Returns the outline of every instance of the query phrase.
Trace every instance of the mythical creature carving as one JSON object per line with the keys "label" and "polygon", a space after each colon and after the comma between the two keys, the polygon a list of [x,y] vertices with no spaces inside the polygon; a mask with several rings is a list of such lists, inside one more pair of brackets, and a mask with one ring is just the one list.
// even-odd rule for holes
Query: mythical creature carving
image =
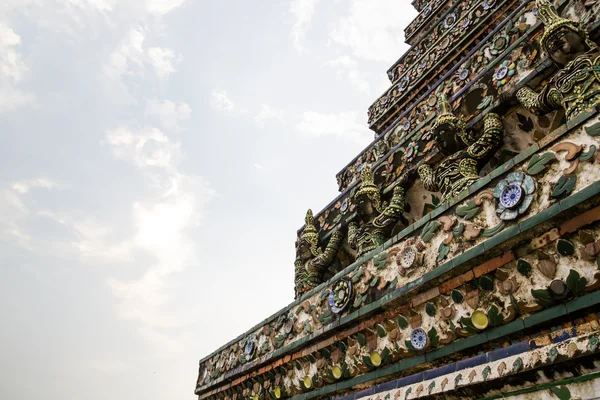
{"label": "mythical creature carving", "polygon": [[583,111],[600,103],[600,52],[597,46],[590,38],[583,24],[560,17],[552,4],[547,0],[536,0],[537,15],[543,23],[545,28],[541,40],[542,45],[549,56],[560,69],[550,80],[539,94],[527,86],[518,90],[516,94],[517,100],[532,112],[538,115],[542,115],[554,110],[564,108],[567,120],[573,118]]}
{"label": "mythical creature carving", "polygon": [[295,297],[297,298],[309,291],[323,282],[323,275],[325,271],[332,263],[339,249],[342,242],[342,234],[338,231],[333,233],[329,242],[324,251],[318,244],[318,233],[314,223],[314,218],[311,208],[306,212],[305,223],[305,228],[296,243],[295,282]]}
{"label": "mythical creature carving", "polygon": [[352,200],[357,206],[359,221],[349,223],[348,240],[351,247],[357,250],[357,258],[381,245],[388,239],[391,232],[404,210],[405,204],[405,189],[411,178],[411,174],[405,174],[400,177],[393,191],[393,195],[389,205],[381,200],[381,195],[379,189],[374,183],[370,164],[364,164],[361,173],[361,183]]}
{"label": "mythical creature carving", "polygon": [[440,191],[443,196],[442,202],[457,195],[479,179],[479,173],[492,156],[500,147],[503,137],[503,128],[501,119],[497,114],[489,113],[484,116],[484,130],[482,134],[476,137],[474,132],[466,130],[466,124],[462,116],[456,117],[452,112],[450,104],[443,98],[441,104],[441,114],[437,119],[432,128],[433,136],[440,151],[445,158],[436,169],[425,163],[418,168],[418,172],[424,186],[427,190],[435,192]]}

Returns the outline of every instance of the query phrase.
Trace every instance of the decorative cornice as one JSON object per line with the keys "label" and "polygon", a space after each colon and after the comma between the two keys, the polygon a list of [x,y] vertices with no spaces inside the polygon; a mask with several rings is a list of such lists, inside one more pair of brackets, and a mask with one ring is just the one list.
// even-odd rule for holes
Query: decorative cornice
{"label": "decorative cornice", "polygon": [[[441,260],[445,262],[437,267],[430,265],[427,272],[414,281],[404,279],[391,282],[380,277],[374,284],[381,288],[383,297],[371,303],[362,305],[358,297],[354,300],[357,310],[338,319],[333,318],[317,306],[313,314],[323,324],[310,329],[312,333],[300,335],[300,339],[290,341],[284,338],[281,349],[263,355],[254,356],[249,362],[227,373],[221,378],[217,376],[208,384],[199,389],[198,393],[203,393],[211,388],[215,388],[237,377],[241,374],[248,373],[270,363],[276,362],[295,349],[300,349],[319,338],[325,339],[328,333],[347,325],[366,313],[373,312],[388,303],[397,303],[400,299],[413,298],[411,303],[414,308],[418,301],[414,295],[426,289],[427,282],[458,269],[466,263],[474,261],[488,248],[495,247],[515,236],[514,229],[522,233],[541,224],[545,224],[550,218],[563,218],[561,213],[595,196],[600,189],[600,183],[596,182],[585,188],[578,187],[575,201],[568,197],[551,207],[516,225],[506,225],[499,229],[489,229],[491,236],[476,242],[474,247],[455,255],[445,253]],[[421,237],[428,242],[432,239],[424,237],[431,231],[434,235],[445,234],[431,228],[427,222],[435,219],[442,220],[440,215],[445,215],[453,209],[453,204],[465,204],[467,208],[472,207],[468,201],[464,202],[469,193],[478,193],[490,180],[504,175],[512,168],[527,160],[540,146],[533,145],[531,151],[527,151],[489,175],[489,179],[477,184],[452,204],[445,204],[422,220],[400,233],[379,249],[358,260],[331,280],[315,289],[285,309],[261,323],[252,331],[240,337],[241,339],[225,347],[245,345],[253,332],[265,332],[266,323],[279,325],[279,317],[286,315],[302,315],[302,312],[311,314],[312,304],[321,304],[324,289],[343,278],[350,277],[354,280],[361,269],[368,265],[374,265],[377,271],[385,271],[389,262],[389,247],[400,245],[409,237],[421,229]],[[565,127],[551,136],[541,145],[546,146],[556,141],[569,130]],[[583,115],[579,120],[570,122],[569,126],[573,129],[586,120]],[[355,285],[358,294],[363,278],[362,274]],[[388,292],[384,291],[387,286],[401,288]],[[456,210],[457,215],[463,215],[459,206]],[[281,329],[285,328],[286,320],[282,319]],[[203,361],[213,358],[212,364],[217,362],[212,355]],[[588,223],[594,219],[587,217],[584,223]],[[254,343],[260,348],[262,342],[260,340]],[[594,110],[587,118],[596,115]],[[277,330],[272,332],[276,336],[280,334]],[[429,301],[426,297],[422,306]],[[556,151],[560,151],[561,147],[556,147]],[[369,282],[375,277],[371,275]],[[583,180],[580,185],[586,184]]]}

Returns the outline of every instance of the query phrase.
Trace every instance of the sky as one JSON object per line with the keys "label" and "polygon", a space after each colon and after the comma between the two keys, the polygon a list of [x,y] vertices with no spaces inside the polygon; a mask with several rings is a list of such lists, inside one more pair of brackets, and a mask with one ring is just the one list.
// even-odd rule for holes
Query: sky
{"label": "sky", "polygon": [[385,72],[406,50],[402,30],[417,14],[408,1],[375,0],[1,0],[0,5],[0,310],[0,398],[10,400],[32,399],[145,400],[194,398],[198,360],[293,301],[293,267],[296,230],[303,225],[307,207],[319,211],[338,195],[335,174],[374,139],[365,115],[370,104],[390,86]]}

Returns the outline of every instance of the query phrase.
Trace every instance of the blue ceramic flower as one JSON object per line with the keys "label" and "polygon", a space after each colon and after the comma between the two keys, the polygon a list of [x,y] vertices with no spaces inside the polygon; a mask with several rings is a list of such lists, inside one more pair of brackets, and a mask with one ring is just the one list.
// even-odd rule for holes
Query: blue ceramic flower
{"label": "blue ceramic flower", "polygon": [[408,87],[410,82],[410,78],[408,76],[404,76],[400,81],[397,86],[399,91],[401,92],[405,91]]}
{"label": "blue ceramic flower", "polygon": [[456,21],[457,20],[456,15],[455,13],[450,13],[452,14],[447,15],[443,22],[444,26],[446,29],[452,26]]}
{"label": "blue ceramic flower", "polygon": [[484,10],[487,10],[491,8],[495,5],[496,1],[497,0],[484,0],[483,6]]}
{"label": "blue ceramic flower", "polygon": [[244,353],[246,360],[248,360],[252,359],[255,353],[256,349],[256,340],[254,336],[249,336],[246,340],[244,347]]}
{"label": "blue ceramic flower", "polygon": [[421,328],[416,328],[411,332],[410,339],[411,343],[413,347],[417,350],[422,350],[426,347],[428,340],[426,332]]}
{"label": "blue ceramic flower", "polygon": [[531,204],[535,194],[536,185],[534,179],[530,176],[522,172],[513,172],[499,182],[494,189],[494,196],[498,201],[496,212],[502,220],[512,220],[525,213]]}
{"label": "blue ceramic flower", "polygon": [[330,308],[333,313],[339,313],[345,309],[349,303],[352,295],[352,283],[348,280],[342,279],[334,284],[332,289],[329,294],[328,301]]}

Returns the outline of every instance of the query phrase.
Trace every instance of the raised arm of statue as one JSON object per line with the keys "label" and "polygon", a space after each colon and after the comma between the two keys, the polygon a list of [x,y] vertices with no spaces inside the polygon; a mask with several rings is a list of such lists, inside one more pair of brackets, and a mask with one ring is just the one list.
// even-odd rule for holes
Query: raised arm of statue
{"label": "raised arm of statue", "polygon": [[373,223],[376,227],[383,228],[391,224],[396,223],[398,219],[404,210],[405,204],[405,189],[401,186],[397,185],[394,189],[392,198],[389,205],[373,220]]}
{"label": "raised arm of statue", "polygon": [[523,87],[517,91],[516,96],[517,100],[526,108],[535,115],[544,115],[556,109],[559,109],[563,107],[562,96],[558,90],[554,88],[550,88],[551,85],[547,84],[542,90],[540,94],[526,86]]}
{"label": "raised arm of statue", "polygon": [[355,222],[351,222],[348,227],[348,242],[351,248],[356,249],[357,243],[358,224]]}
{"label": "raised arm of statue", "polygon": [[329,241],[327,246],[323,253],[319,256],[320,264],[324,266],[328,266],[332,262],[338,251],[341,245],[342,241],[342,235],[339,231],[335,231]]}
{"label": "raised arm of statue", "polygon": [[438,184],[434,178],[434,170],[429,164],[424,164],[418,167],[418,173],[421,180],[425,189],[429,191],[436,192],[440,191]]}
{"label": "raised arm of statue", "polygon": [[503,139],[503,127],[501,117],[494,113],[487,113],[484,118],[484,132],[478,139],[467,148],[467,152],[469,156],[478,161],[483,160],[497,151],[501,144]]}

